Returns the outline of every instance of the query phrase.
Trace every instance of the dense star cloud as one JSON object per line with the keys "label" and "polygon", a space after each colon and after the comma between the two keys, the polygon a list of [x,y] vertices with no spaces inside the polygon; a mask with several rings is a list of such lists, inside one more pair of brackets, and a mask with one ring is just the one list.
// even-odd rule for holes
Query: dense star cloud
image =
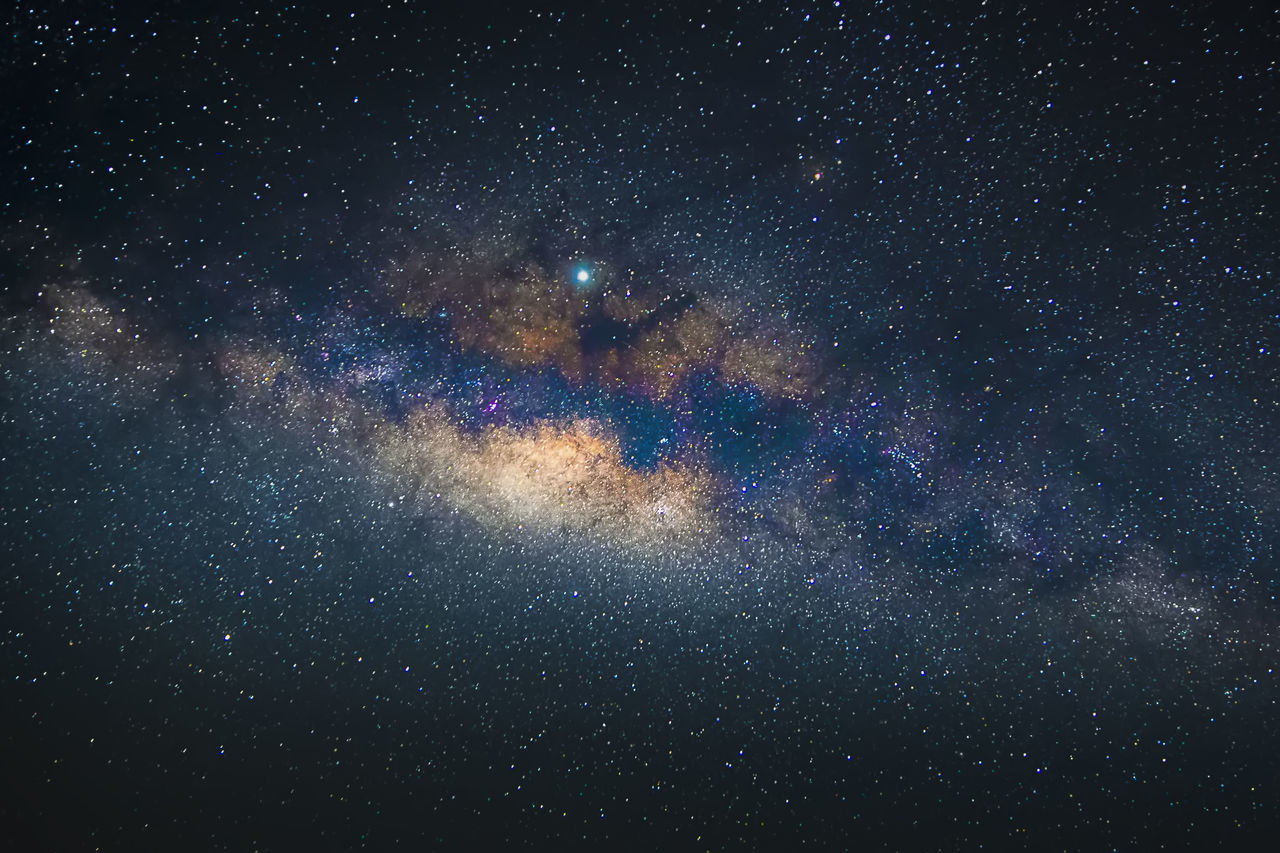
{"label": "dense star cloud", "polygon": [[1276,13],[1109,5],[1073,10],[845,3],[745,7],[618,4],[546,11],[397,4],[347,9],[24,7],[11,14],[5,92],[0,411],[4,741],[15,792],[3,805],[8,832],[34,849],[508,847],[1007,849],[1242,845],[1280,827],[1277,793],[1277,340],[1274,77]]}

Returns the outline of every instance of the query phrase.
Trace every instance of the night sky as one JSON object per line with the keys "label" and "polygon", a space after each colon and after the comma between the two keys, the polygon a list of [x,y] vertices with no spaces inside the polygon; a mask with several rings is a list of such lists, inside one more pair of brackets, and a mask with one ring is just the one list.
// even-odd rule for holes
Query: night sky
{"label": "night sky", "polygon": [[6,12],[0,119],[0,736],[6,785],[0,831],[24,850],[749,849],[1264,849],[1280,828],[1280,295],[1277,291],[1280,11],[1234,4],[1029,3],[593,4],[547,10],[426,3],[262,5],[29,2]]}

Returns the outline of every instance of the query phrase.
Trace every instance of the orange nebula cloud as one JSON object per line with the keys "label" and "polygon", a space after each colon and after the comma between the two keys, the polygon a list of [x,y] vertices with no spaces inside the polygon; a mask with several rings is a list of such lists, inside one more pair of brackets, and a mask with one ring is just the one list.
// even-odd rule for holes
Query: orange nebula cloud
{"label": "orange nebula cloud", "polygon": [[568,532],[597,539],[603,543],[658,553],[689,546],[715,531],[716,523],[707,501],[713,486],[709,475],[690,467],[665,465],[652,472],[635,471],[624,463],[617,441],[594,422],[581,420],[565,424],[543,422],[524,429],[490,428],[475,436],[465,434],[437,407],[420,410],[401,428],[381,431],[379,462],[390,472],[417,487],[422,500],[443,499],[485,523],[502,528],[530,529],[540,532]]}
{"label": "orange nebula cloud", "polygon": [[[456,254],[434,261],[412,251],[384,274],[384,289],[402,312],[413,317],[442,312],[452,320],[457,345],[493,354],[513,367],[554,366],[575,383],[588,375],[604,383],[623,383],[656,399],[668,399],[693,370],[714,369],[729,384],[752,384],[767,395],[809,400],[818,394],[819,369],[811,344],[790,328],[762,324],[747,310],[722,300],[702,299],[683,305],[675,292],[652,287],[584,294],[535,265],[519,265],[509,258],[465,263]],[[630,330],[617,345],[591,354],[584,350],[580,328],[592,309],[594,299],[605,316]]]}
{"label": "orange nebula cloud", "polygon": [[583,357],[578,325],[586,305],[570,286],[551,279],[539,269],[530,269],[519,277],[499,281],[483,288],[473,302],[455,306],[455,331],[459,345],[492,353],[514,366],[554,365],[573,381],[582,376]]}
{"label": "orange nebula cloud", "polygon": [[629,382],[659,398],[669,397],[676,386],[690,371],[705,367],[714,367],[720,358],[726,338],[726,329],[722,320],[706,308],[696,307],[667,322],[660,322],[653,330],[639,338],[619,359],[620,371]]}
{"label": "orange nebula cloud", "polygon": [[515,366],[553,365],[574,381],[582,376],[583,358],[578,326],[587,304],[572,286],[551,276],[534,264],[515,273],[497,268],[468,268],[455,260],[446,270],[434,270],[422,256],[416,253],[384,274],[386,290],[406,316],[423,317],[442,310],[453,322],[456,344],[490,353]]}
{"label": "orange nebula cloud", "polygon": [[757,330],[752,334],[736,336],[727,347],[721,367],[722,377],[731,384],[752,384],[767,394],[794,399],[809,399],[817,394],[818,371],[809,351],[811,347],[807,342],[795,340],[795,336],[787,333],[771,334],[764,330]]}

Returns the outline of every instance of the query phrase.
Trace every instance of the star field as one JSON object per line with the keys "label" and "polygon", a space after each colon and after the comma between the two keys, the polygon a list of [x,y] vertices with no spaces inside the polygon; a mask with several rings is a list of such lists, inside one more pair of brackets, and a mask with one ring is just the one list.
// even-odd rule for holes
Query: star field
{"label": "star field", "polygon": [[35,849],[754,848],[877,849],[1247,849],[1280,826],[1276,756],[1278,341],[1274,9],[895,4],[608,5],[549,10],[397,3],[346,8],[28,4],[12,11],[6,50],[0,342],[0,533],[7,559],[0,591],[7,832]]}

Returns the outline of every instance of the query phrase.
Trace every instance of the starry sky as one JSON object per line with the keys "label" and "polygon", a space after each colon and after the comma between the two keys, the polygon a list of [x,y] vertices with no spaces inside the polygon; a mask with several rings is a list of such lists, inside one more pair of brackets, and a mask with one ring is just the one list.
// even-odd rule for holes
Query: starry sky
{"label": "starry sky", "polygon": [[355,4],[31,3],[6,13],[0,215],[0,663],[6,833],[42,849],[777,849],[1234,849],[1280,827],[1280,602],[1276,101],[1280,12],[1234,4],[608,3],[542,8],[406,2]]}

